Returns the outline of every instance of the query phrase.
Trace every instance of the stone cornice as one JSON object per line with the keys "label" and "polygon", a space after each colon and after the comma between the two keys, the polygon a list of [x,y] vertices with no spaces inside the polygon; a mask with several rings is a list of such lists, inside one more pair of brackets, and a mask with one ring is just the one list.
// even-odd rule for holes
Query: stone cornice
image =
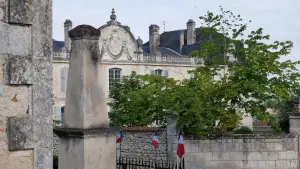
{"label": "stone cornice", "polygon": [[69,36],[71,39],[72,40],[78,40],[83,39],[94,40],[98,40],[100,36],[100,31],[97,29],[89,25],[80,25],[76,27],[70,31],[69,32]]}

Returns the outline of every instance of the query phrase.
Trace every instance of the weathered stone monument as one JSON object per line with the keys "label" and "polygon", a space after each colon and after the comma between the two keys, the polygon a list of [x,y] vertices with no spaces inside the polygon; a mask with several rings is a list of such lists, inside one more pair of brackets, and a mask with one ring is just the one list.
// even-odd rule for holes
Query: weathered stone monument
{"label": "weathered stone monument", "polygon": [[81,25],[76,27],[69,32],[69,36],[71,39],[71,56],[68,79],[64,120],[64,128],[55,129],[55,131],[60,138],[59,155],[59,169],[116,169],[116,145],[115,141],[117,132],[113,132],[109,129],[108,114],[106,107],[105,98],[101,81],[101,61],[99,49],[99,43],[100,31],[88,25]]}
{"label": "weathered stone monument", "polygon": [[52,169],[52,139],[53,135],[52,126],[52,31],[52,0],[40,0],[36,1],[32,0],[0,0],[0,169],[13,169],[17,168],[28,169]]}

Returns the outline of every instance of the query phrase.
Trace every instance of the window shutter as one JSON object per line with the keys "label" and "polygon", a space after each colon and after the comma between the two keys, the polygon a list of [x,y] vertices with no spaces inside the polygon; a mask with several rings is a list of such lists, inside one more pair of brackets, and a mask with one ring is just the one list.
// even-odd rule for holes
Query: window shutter
{"label": "window shutter", "polygon": [[168,70],[164,70],[164,75],[167,79],[169,75]]}
{"label": "window shutter", "polygon": [[55,120],[61,120],[61,108],[60,107],[56,107],[55,112]]}
{"label": "window shutter", "polygon": [[120,69],[120,79],[122,79],[123,73],[122,69]]}
{"label": "window shutter", "polygon": [[60,70],[60,88],[61,90],[59,91],[64,92],[65,90],[65,78],[66,80],[65,74],[66,76],[65,70],[66,69],[62,68]]}
{"label": "window shutter", "polygon": [[67,90],[67,85],[68,77],[68,73],[69,67],[65,67],[65,80],[64,84],[65,82],[65,87],[64,92],[68,91]]}

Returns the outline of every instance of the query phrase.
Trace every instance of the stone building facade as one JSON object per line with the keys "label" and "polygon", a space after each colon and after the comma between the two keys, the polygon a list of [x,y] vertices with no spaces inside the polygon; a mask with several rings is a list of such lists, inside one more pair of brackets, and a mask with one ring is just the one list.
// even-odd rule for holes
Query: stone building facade
{"label": "stone building facade", "polygon": [[[99,47],[101,55],[103,84],[105,94],[108,102],[109,89],[114,83],[119,81],[123,75],[128,75],[133,71],[143,75],[146,74],[154,74],[176,79],[177,80],[182,80],[193,76],[187,72],[198,66],[198,59],[189,57],[191,51],[199,49],[201,40],[203,42],[203,36],[200,36],[200,28],[195,28],[195,22],[190,20],[186,23],[187,29],[182,30],[178,30],[160,33],[159,26],[152,24],[149,27],[149,42],[144,43],[139,37],[137,40],[131,32],[129,27],[124,25],[117,21],[117,17],[114,10],[113,10],[109,21],[99,28],[101,35],[99,41]],[[65,37],[64,41],[53,41],[54,58],[53,63],[53,118],[56,120],[61,120],[61,107],[65,105],[66,90],[67,82],[69,60],[70,42],[68,35],[68,31],[72,29],[72,23],[69,19],[64,23]],[[252,118],[245,118],[242,123],[245,125],[252,127]]]}
{"label": "stone building facade", "polygon": [[0,169],[13,169],[17,168],[30,169],[52,169],[52,139],[53,135],[52,126],[52,102],[51,98],[52,88],[52,16],[52,0],[41,0],[37,1],[29,0],[24,1],[12,0],[0,0]]}

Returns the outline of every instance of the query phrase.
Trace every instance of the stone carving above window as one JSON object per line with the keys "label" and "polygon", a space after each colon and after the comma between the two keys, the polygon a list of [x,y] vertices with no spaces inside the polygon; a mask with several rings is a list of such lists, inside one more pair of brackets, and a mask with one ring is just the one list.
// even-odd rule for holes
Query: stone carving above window
{"label": "stone carving above window", "polygon": [[[123,26],[115,25],[108,25],[108,26],[100,28],[101,32],[101,36],[99,40],[99,47],[101,51],[101,58],[104,60],[112,60],[123,60],[132,61],[135,57],[136,59],[136,54],[137,48],[135,40],[126,29],[123,28]],[[108,55],[109,57],[108,59],[107,57]]]}

